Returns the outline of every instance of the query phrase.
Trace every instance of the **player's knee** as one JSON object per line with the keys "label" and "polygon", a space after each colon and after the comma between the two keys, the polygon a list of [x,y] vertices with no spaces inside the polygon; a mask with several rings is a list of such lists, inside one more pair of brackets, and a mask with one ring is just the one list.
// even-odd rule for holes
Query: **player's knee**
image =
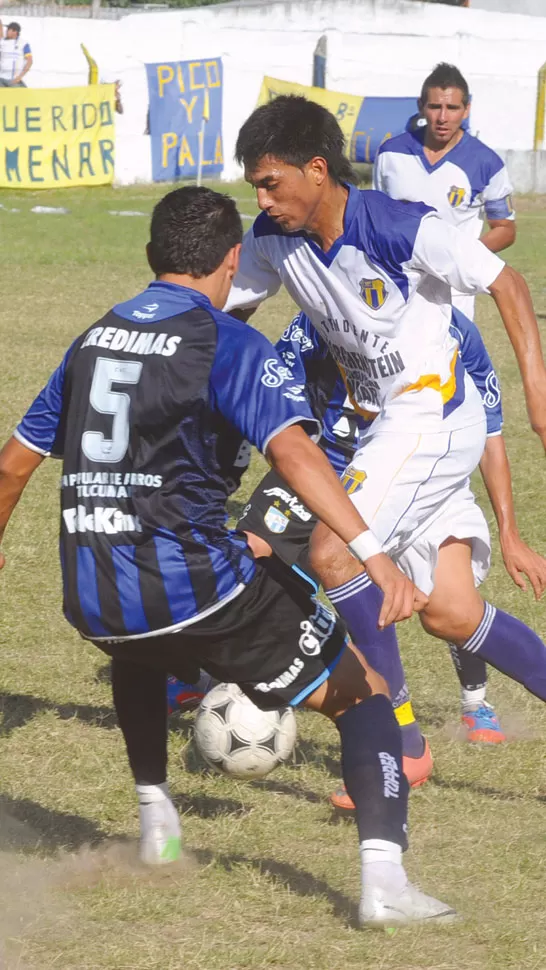
{"label": "player's knee", "polygon": [[473,599],[471,603],[466,603],[454,600],[445,603],[439,608],[436,604],[432,603],[423,611],[419,614],[424,630],[434,637],[458,644],[464,643],[474,632],[481,621],[483,614],[483,602],[479,599]]}
{"label": "player's knee", "polygon": [[321,579],[325,586],[335,585],[345,581],[358,573],[362,568],[359,563],[350,556],[343,541],[325,526],[319,523],[315,528],[312,534],[309,547],[309,562],[312,569]]}

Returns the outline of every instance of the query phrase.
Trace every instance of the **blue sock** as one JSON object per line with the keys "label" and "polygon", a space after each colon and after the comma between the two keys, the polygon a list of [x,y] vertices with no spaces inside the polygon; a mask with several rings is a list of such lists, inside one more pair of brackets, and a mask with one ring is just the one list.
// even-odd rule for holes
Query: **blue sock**
{"label": "blue sock", "polygon": [[500,671],[523,685],[534,695],[546,702],[546,647],[542,640],[528,627],[521,621],[486,602],[483,617],[476,631],[461,647],[465,651],[479,656]]}
{"label": "blue sock", "polygon": [[414,717],[401,659],[394,624],[380,631],[377,626],[383,595],[379,588],[373,584],[365,572],[339,587],[324,591],[347,625],[354,643],[372,667],[385,678],[398,721],[402,730],[403,744],[403,755],[418,759],[424,752],[424,740],[419,727]]}
{"label": "blue sock", "polygon": [[343,777],[348,793],[355,805],[359,841],[379,839],[395,843],[403,849],[407,849],[407,809],[409,786],[402,769],[402,746],[401,733],[388,698],[383,695],[376,695],[357,703],[337,718],[336,725],[340,733]]}

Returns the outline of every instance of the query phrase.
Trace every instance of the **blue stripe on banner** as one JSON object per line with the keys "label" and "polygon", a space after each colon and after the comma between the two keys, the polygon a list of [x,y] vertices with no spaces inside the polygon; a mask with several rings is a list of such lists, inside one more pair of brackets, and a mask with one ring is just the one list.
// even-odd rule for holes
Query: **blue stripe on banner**
{"label": "blue stripe on banner", "polygon": [[346,639],[338,654],[330,663],[320,675],[289,702],[289,706],[296,706],[309,696],[328,678],[339,662],[347,646],[347,639]]}
{"label": "blue stripe on banner", "polygon": [[135,545],[121,545],[112,547],[112,558],[116,576],[116,580],[120,603],[125,627],[128,634],[137,634],[149,632],[150,627],[144,609],[140,587],[140,571],[135,562]]}
{"label": "blue stripe on banner", "polygon": [[444,404],[443,411],[443,417],[444,419],[465,401],[465,369],[460,355],[458,353],[457,356],[454,373],[456,384],[454,395],[449,401]]}
{"label": "blue stripe on banner", "polygon": [[218,602],[222,600],[231,593],[241,582],[246,583],[250,581],[255,571],[254,560],[246,557],[241,557],[239,564],[240,576],[237,577],[231,564],[221,549],[210,544],[198,530],[192,527],[191,531],[195,540],[205,546],[209,555],[215,578]]}
{"label": "blue stripe on banner", "polygon": [[77,551],[77,583],[78,595],[82,612],[90,633],[96,636],[108,636],[112,633],[104,627],[101,621],[102,612],[99,599],[96,572],[96,562],[93,550],[88,547],[78,546]]}
{"label": "blue stripe on banner", "polygon": [[182,547],[178,542],[155,535],[154,541],[157,557],[162,579],[174,624],[195,616],[197,612],[197,605],[189,571]]}

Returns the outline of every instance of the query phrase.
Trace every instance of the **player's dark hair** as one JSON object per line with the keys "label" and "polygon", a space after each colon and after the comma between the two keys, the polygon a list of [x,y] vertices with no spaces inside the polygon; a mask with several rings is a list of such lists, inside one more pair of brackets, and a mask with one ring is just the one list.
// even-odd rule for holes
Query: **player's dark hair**
{"label": "player's dark hair", "polygon": [[148,255],[151,268],[157,276],[169,273],[186,274],[198,279],[211,275],[220,265],[230,249],[241,242],[243,235],[242,222],[234,201],[228,196],[204,187],[188,186],[169,192],[155,207],[152,215]]}
{"label": "player's dark hair", "polygon": [[460,89],[462,93],[462,101],[465,106],[468,105],[470,97],[468,83],[462,74],[456,66],[441,61],[434,69],[428,77],[424,80],[421,92],[421,104],[427,101],[429,89],[435,87],[445,90],[452,87]]}
{"label": "player's dark hair", "polygon": [[326,108],[301,96],[283,95],[255,109],[240,129],[236,144],[235,159],[251,172],[256,169],[258,162],[266,155],[271,155],[288,164],[301,168],[313,158],[319,156],[327,161],[329,177],[336,183],[349,182],[358,183],[358,178],[344,152],[345,140],[341,129],[335,117]]}

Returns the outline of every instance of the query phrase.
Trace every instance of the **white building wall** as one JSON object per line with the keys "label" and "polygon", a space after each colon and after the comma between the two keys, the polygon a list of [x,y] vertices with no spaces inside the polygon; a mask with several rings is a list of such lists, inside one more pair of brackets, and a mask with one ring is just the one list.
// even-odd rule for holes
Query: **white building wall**
{"label": "white building wall", "polygon": [[312,55],[319,36],[328,35],[327,85],[332,90],[363,95],[417,96],[424,77],[440,59],[456,63],[468,79],[473,95],[472,130],[495,149],[518,151],[532,150],[538,69],[546,60],[546,18],[397,0],[264,0],[255,3],[233,4],[158,13],[134,13],[117,21],[19,17],[34,54],[34,65],[28,79],[31,86],[52,87],[87,83],[87,65],[79,47],[82,40],[98,63],[104,80],[121,79],[125,114],[117,117],[117,178],[121,183],[151,179],[150,138],[144,134],[148,101],[145,63],[222,57],[224,66],[224,117],[225,177],[230,178],[239,174],[232,159],[237,130],[256,103],[263,74],[309,84],[312,76]]}

